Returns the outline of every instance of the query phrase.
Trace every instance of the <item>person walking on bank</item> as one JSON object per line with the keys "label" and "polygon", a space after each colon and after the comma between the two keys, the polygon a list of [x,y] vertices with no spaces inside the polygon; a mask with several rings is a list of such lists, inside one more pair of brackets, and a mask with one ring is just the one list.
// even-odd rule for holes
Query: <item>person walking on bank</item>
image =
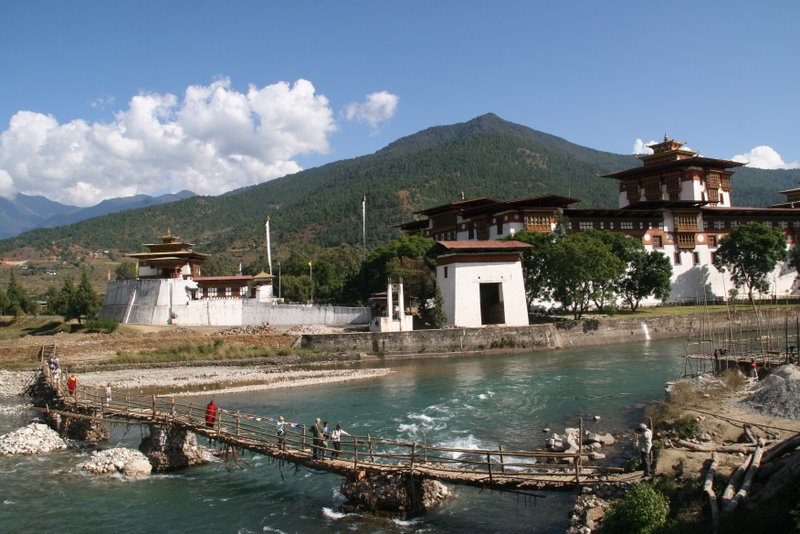
{"label": "person walking on bank", "polygon": [[758,364],[755,358],[751,358],[750,363],[750,378],[752,378],[756,381],[758,381]]}
{"label": "person walking on bank", "polygon": [[650,454],[652,446],[652,432],[645,423],[641,423],[635,431],[639,434],[637,437],[637,448],[639,451],[644,472],[644,476],[651,476],[651,471]]}
{"label": "person walking on bank", "polygon": [[332,441],[334,450],[331,455],[333,459],[337,459],[339,457],[341,449],[341,435],[351,435],[342,429],[339,423],[337,423],[334,430],[332,431],[331,436]]}
{"label": "person walking on bank", "polygon": [[316,418],[314,425],[312,427],[312,438],[313,436],[312,455],[313,459],[319,459],[323,457],[324,437],[324,433],[322,424],[320,418]]}

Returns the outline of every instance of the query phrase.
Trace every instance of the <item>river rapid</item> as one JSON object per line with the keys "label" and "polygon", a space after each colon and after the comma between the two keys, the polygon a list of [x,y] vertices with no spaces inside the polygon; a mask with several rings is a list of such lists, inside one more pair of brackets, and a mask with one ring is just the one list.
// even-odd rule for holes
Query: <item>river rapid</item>
{"label": "river rapid", "polygon": [[[449,447],[522,449],[543,448],[547,435],[542,428],[562,433],[566,426],[576,426],[581,416],[586,429],[617,434],[630,429],[641,419],[643,404],[662,398],[665,382],[680,376],[683,364],[683,342],[661,341],[546,352],[387,360],[360,364],[366,367],[380,365],[392,368],[390,375],[362,381],[220,396],[213,398],[222,408],[310,423],[317,416],[354,433],[428,442]],[[0,532],[236,532],[325,532],[565,532],[575,495],[549,492],[533,500],[509,494],[452,486],[454,496],[425,517],[403,522],[338,512],[340,477],[275,463],[267,457],[246,455],[235,464],[221,462],[139,480],[80,474],[72,470],[87,454],[70,449],[41,456],[0,457]],[[143,431],[140,427],[114,427],[108,446],[138,447]],[[0,435],[27,424],[31,414],[1,414]],[[624,440],[609,453],[619,462],[633,455],[632,444]]]}

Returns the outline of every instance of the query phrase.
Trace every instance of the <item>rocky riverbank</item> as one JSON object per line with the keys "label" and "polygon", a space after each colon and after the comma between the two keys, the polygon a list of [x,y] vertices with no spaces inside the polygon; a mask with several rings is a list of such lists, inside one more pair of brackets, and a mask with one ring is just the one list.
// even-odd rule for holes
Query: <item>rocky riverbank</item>
{"label": "rocky riverbank", "polygon": [[150,474],[152,470],[151,464],[147,457],[139,451],[126,448],[113,448],[100,451],[93,451],[89,459],[78,464],[76,468],[80,470],[95,474],[121,473],[129,477],[135,477],[146,476]]}

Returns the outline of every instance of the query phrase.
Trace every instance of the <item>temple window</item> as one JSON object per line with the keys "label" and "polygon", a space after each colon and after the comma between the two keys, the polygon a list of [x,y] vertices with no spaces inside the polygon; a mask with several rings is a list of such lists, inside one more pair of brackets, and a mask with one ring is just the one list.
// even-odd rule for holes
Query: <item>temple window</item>
{"label": "temple window", "polygon": [[580,221],[579,224],[579,229],[582,230],[589,230],[594,228],[593,222],[589,221]]}
{"label": "temple window", "polygon": [[676,265],[681,265],[681,256],[680,252],[676,252],[673,256],[673,263]]}
{"label": "temple window", "polygon": [[693,252],[693,261],[694,265],[699,265],[700,263],[700,256],[698,252]]}
{"label": "temple window", "polygon": [[633,228],[633,222],[631,221],[624,221],[620,222],[620,229],[623,230],[632,230]]}

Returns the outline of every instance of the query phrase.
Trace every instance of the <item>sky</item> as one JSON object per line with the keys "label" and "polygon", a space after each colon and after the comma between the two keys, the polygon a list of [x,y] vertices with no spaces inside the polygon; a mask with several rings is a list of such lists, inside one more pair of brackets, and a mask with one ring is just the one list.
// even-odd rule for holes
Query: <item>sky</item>
{"label": "sky", "polygon": [[373,153],[397,139],[434,126],[464,122],[491,111],[502,118],[594,149],[623,154],[639,153],[666,134],[706,156],[734,159],[762,168],[800,168],[800,30],[800,2],[789,0],[762,2],[731,0],[650,2],[411,0],[405,2],[357,1],[188,1],[2,0],[0,14],[0,196],[39,195],[70,205],[89,206],[107,198],[188,190],[211,196],[335,161]]}

